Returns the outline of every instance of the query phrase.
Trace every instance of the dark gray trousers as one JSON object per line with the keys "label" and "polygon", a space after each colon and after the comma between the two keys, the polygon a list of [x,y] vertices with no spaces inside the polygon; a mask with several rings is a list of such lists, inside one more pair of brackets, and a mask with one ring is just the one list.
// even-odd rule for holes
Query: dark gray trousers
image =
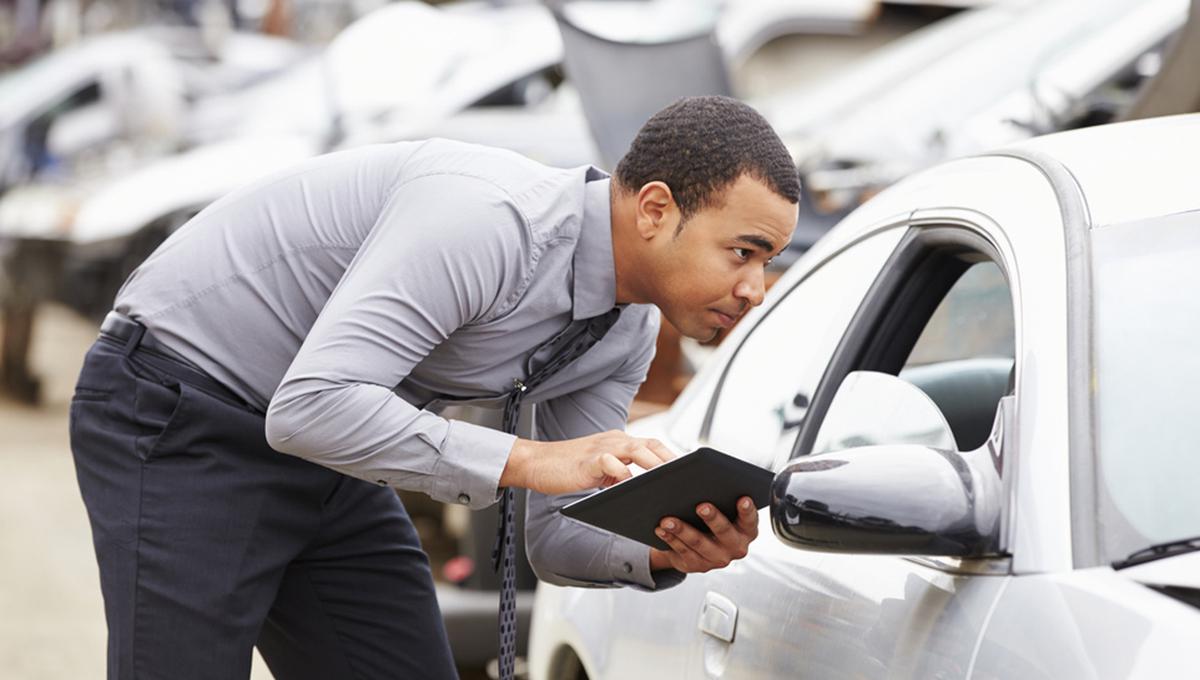
{"label": "dark gray trousers", "polygon": [[88,353],[70,409],[70,438],[80,487],[91,523],[108,627],[108,678],[232,679],[248,677],[255,644],[279,680],[363,678],[451,678],[456,676],[426,557],[410,520],[394,492],[272,450],[265,441],[263,417],[204,375],[147,348],[134,349],[102,336]]}

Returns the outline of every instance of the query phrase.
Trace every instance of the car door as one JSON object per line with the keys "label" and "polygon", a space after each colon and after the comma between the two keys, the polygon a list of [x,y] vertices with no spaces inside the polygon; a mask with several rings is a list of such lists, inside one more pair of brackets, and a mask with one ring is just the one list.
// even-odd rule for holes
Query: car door
{"label": "car door", "polygon": [[[903,234],[902,218],[884,222],[832,256],[796,264],[803,269],[797,277],[792,272],[773,288],[765,313],[750,316],[742,323],[754,326],[749,334],[731,337],[727,342],[739,342],[730,355],[695,378],[703,384],[718,384],[719,401],[712,399],[712,388],[705,387],[682,407],[665,427],[631,426],[630,433],[661,438],[677,451],[690,451],[704,444],[770,469],[787,461],[804,410],[803,401],[815,389],[828,360],[880,267],[887,261]],[[594,600],[605,599],[607,631],[585,647],[598,650],[591,661],[600,678],[657,677],[702,677],[689,659],[700,633],[710,574],[691,574],[680,584],[664,592],[647,593],[625,588],[587,595]],[[760,515],[760,544],[769,537],[769,516],[764,508]],[[788,338],[781,335],[786,329],[794,329]]]}
{"label": "car door", "polygon": [[[788,288],[766,314],[758,318],[724,364],[709,399],[698,399],[690,408],[703,410],[703,415],[682,414],[677,423],[695,425],[685,432],[673,427],[669,441],[684,450],[704,444],[774,471],[787,462],[812,397],[829,361],[875,277],[892,255],[904,233],[903,220],[886,221],[819,261],[799,264],[808,270]],[[760,511],[760,538],[752,545],[750,556],[722,570],[688,577],[688,604],[676,618],[689,634],[686,664],[686,677],[739,677],[751,668],[744,664],[724,672],[735,643],[745,639],[745,617],[766,613],[767,607],[756,606],[746,613],[738,610],[746,592],[766,595],[778,578],[794,584],[796,579],[820,579],[816,572],[781,574],[772,567],[795,551],[780,544],[770,532],[769,511]],[[794,601],[786,606],[803,607],[802,602]]]}
{"label": "car door", "polygon": [[[745,559],[705,577],[700,629],[689,657],[693,678],[964,678],[988,611],[1001,589],[1008,567],[1004,559],[955,561],[928,558],[812,552],[791,547],[769,532],[763,534]],[[994,429],[1001,400],[1009,392],[1015,345],[1014,320],[1006,264],[979,229],[961,225],[912,228],[907,234],[860,305],[849,328],[823,369],[819,384],[798,382],[794,389],[809,396],[806,412],[797,415],[799,435],[787,439],[794,456],[811,454],[833,395],[851,371],[870,370],[896,375],[921,387],[946,416],[961,451],[998,444],[1002,433]],[[756,403],[757,413],[740,417],[748,424],[768,420],[765,409]],[[874,432],[887,432],[888,423],[862,423]],[[716,632],[706,621],[731,622]],[[773,329],[785,336],[792,328]]]}

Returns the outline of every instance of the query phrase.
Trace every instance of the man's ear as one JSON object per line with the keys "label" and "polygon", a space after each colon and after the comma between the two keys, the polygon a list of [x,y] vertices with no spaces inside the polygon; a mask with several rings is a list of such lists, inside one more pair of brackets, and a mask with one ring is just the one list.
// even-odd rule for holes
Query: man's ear
{"label": "man's ear", "polygon": [[652,181],[642,186],[637,195],[636,202],[636,229],[641,237],[648,240],[659,234],[674,234],[680,220],[680,212],[669,187],[662,181]]}

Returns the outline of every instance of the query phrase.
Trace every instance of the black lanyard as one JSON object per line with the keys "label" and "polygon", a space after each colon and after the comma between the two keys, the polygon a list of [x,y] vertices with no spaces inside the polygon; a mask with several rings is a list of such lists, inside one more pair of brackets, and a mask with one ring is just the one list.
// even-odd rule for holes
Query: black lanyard
{"label": "black lanyard", "polygon": [[[615,307],[604,314],[571,324],[562,332],[540,347],[536,354],[544,349],[551,353],[552,358],[523,381],[514,378],[513,388],[505,402],[502,427],[505,432],[515,435],[521,402],[525,394],[586,352],[603,337],[616,322],[621,312],[621,307]],[[506,487],[500,500],[500,523],[492,556],[494,569],[500,572],[501,580],[499,616],[500,635],[499,666],[501,680],[512,680],[515,672],[516,640],[517,636],[516,606],[515,517],[514,489]]]}

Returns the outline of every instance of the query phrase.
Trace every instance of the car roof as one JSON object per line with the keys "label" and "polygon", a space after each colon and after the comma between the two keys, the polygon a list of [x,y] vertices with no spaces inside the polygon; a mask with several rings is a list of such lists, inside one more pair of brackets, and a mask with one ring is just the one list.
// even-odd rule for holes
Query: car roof
{"label": "car roof", "polygon": [[[1041,185],[1054,190],[1044,194],[1019,196],[1023,201],[1038,201],[1044,209],[1053,209],[1056,199],[1061,209],[1066,191],[1082,199],[1083,216],[1088,227],[1098,228],[1200,209],[1200,195],[1195,191],[1192,168],[1200,153],[1200,114],[1188,114],[1067,131],[1031,139],[965,158],[947,161],[912,175],[882,191],[839,222],[802,257],[802,261],[819,262],[876,229],[905,223],[917,211],[946,208],[989,211],[998,203],[1012,202],[1005,192],[1027,192]],[[807,267],[794,265],[785,276],[786,281],[800,276]],[[1024,176],[1023,188],[1008,184]],[[1014,171],[1013,155],[1023,159]]]}
{"label": "car roof", "polygon": [[1195,165],[1200,155],[1200,114],[1187,114],[1100,126],[1049,135],[1013,145],[1009,149],[1029,153],[1041,163],[1059,163],[1071,174],[1082,192],[1093,228],[1193,210],[1200,208],[1200,196],[1195,189]]}

